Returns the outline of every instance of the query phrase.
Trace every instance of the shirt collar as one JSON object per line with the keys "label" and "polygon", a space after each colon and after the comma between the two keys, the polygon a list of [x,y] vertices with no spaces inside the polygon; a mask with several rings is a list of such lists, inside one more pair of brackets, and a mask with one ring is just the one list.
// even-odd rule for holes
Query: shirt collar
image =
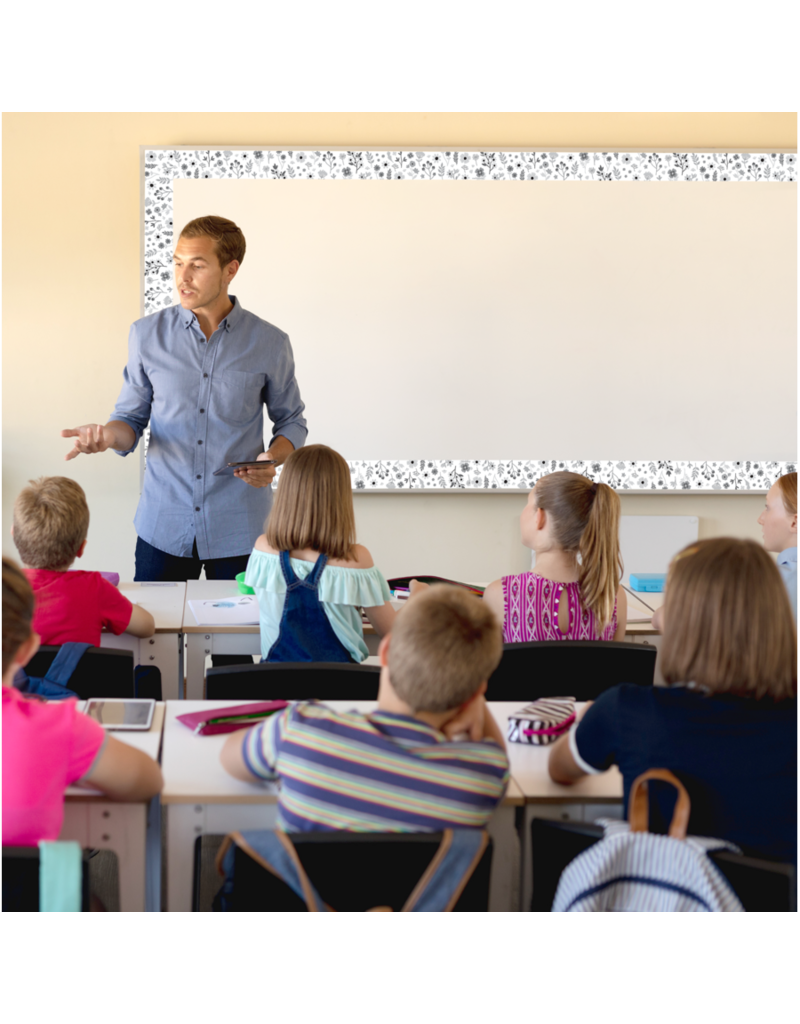
{"label": "shirt collar", "polygon": [[[219,325],[229,332],[236,326],[244,313],[241,306],[234,295],[230,295],[229,298],[234,307]],[[198,322],[195,315],[191,310],[187,310],[178,304],[179,315],[182,321],[184,328],[188,328],[191,324]]]}
{"label": "shirt collar", "polygon": [[797,563],[797,547],[795,546],[783,550],[778,556],[777,563],[782,564]]}
{"label": "shirt collar", "polygon": [[378,709],[368,715],[369,719],[385,726],[411,730],[418,734],[420,742],[439,743],[446,739],[445,734],[430,725],[415,717]]}

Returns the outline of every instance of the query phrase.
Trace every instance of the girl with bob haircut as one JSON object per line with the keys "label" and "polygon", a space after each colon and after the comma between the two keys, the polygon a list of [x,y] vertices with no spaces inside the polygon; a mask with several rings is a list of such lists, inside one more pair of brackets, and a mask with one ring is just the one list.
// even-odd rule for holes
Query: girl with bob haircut
{"label": "girl with bob haircut", "polygon": [[595,483],[581,475],[564,471],[543,476],[531,491],[520,518],[521,543],[536,553],[535,570],[518,575],[505,576],[486,587],[484,598],[503,624],[505,643],[546,640],[623,640],[627,621],[627,599],[621,585],[622,565],[619,547],[620,500],[615,491],[604,483]]}
{"label": "girl with bob haircut", "polygon": [[[662,672],[666,687],[616,686],[600,695],[566,737],[554,743],[549,762],[550,776],[565,786],[617,764],[623,776],[625,807],[633,779],[650,768],[667,768],[682,780],[691,798],[690,832],[735,842],[746,854],[796,862],[797,697],[796,633],[789,601],[776,565],[760,545],[752,541],[718,537],[690,545],[675,557],[668,573],[663,618]],[[651,784],[652,830],[663,832],[671,819],[674,790],[660,792]]]}
{"label": "girl with bob haircut", "polygon": [[372,625],[381,636],[389,632],[396,614],[390,602],[391,593],[381,572],[375,566],[368,550],[355,542],[355,523],[349,467],[339,454],[325,445],[310,445],[293,451],[283,466],[272,511],[265,525],[265,533],[256,540],[248,565],[244,582],[254,589],[259,601],[262,661],[315,661],[362,662],[370,654],[364,641],[359,608],[363,607]]}

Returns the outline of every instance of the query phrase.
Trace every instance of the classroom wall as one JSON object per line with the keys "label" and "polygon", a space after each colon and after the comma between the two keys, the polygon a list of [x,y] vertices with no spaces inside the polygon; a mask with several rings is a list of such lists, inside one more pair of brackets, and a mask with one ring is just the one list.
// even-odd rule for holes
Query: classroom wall
{"label": "classroom wall", "polygon": [[[9,533],[14,496],[31,476],[65,473],[86,489],[92,514],[89,542],[81,567],[112,569],[131,579],[135,538],[132,521],[139,490],[138,455],[122,459],[111,453],[63,462],[71,443],[59,437],[60,428],[108,418],[119,390],[130,323],[140,315],[140,145],[224,145],[390,147],[680,149],[796,149],[795,114],[237,114],[3,114],[3,552],[16,555]],[[527,554],[518,545],[517,518],[523,500],[513,495],[370,495],[356,495],[359,534],[388,575],[418,571],[483,580],[527,565]],[[763,499],[744,495],[623,496],[623,514],[694,514],[700,516],[700,536],[728,534],[761,537],[755,522]]]}

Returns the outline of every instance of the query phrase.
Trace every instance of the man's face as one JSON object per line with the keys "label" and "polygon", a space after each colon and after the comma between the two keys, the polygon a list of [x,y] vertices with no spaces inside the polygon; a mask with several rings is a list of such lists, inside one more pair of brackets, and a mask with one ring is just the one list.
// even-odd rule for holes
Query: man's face
{"label": "man's face", "polygon": [[206,236],[191,238],[180,237],[173,258],[175,273],[175,280],[180,303],[184,309],[195,310],[213,306],[218,299],[227,295],[228,285],[235,275],[239,265],[237,261],[232,261],[225,268],[221,267],[216,253],[214,240]]}

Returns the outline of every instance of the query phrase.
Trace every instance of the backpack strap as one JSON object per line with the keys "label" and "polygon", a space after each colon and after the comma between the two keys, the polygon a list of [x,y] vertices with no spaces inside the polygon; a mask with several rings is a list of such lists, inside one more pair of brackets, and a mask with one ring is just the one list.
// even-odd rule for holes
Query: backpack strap
{"label": "backpack strap", "polygon": [[628,817],[631,832],[648,832],[649,806],[647,781],[651,779],[666,781],[676,789],[678,794],[668,833],[670,837],[685,840],[687,835],[691,806],[689,795],[681,782],[671,771],[661,768],[648,770],[637,777],[632,784],[629,796]]}
{"label": "backpack strap", "polygon": [[445,829],[439,848],[403,907],[403,912],[448,912],[452,910],[481,859],[489,841],[488,832],[484,830],[461,829],[457,830]]}
{"label": "backpack strap", "polygon": [[86,643],[68,642],[62,645],[46,673],[44,677],[45,682],[62,686],[66,686],[86,650],[94,645]]}
{"label": "backpack strap", "polygon": [[276,829],[275,831],[261,830],[249,830],[245,832],[233,832],[226,837],[217,854],[216,863],[218,872],[224,876],[228,873],[228,864],[223,864],[226,855],[233,844],[238,846],[261,866],[290,887],[301,900],[305,901],[308,912],[330,911],[310,881],[290,840],[284,832]]}

